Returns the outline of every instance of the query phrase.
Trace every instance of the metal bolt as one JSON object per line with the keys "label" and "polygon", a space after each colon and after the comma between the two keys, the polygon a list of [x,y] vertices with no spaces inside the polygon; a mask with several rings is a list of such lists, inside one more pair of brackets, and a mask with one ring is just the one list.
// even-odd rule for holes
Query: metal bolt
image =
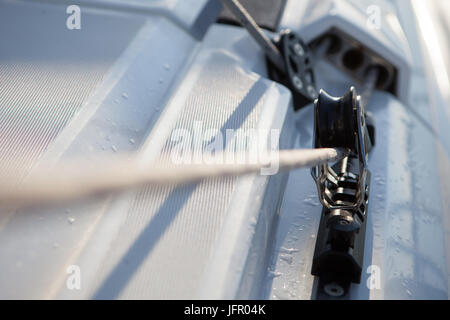
{"label": "metal bolt", "polygon": [[335,282],[333,282],[325,285],[324,288],[325,293],[329,295],[329,296],[338,297],[342,296],[344,293],[344,289],[340,285]]}
{"label": "metal bolt", "polygon": [[297,56],[302,57],[305,53],[303,48],[301,44],[299,43],[295,43],[293,47],[294,51]]}
{"label": "metal bolt", "polygon": [[317,95],[317,93],[314,87],[310,85],[309,84],[307,88],[308,94],[309,94],[311,98],[315,98]]}
{"label": "metal bolt", "polygon": [[296,88],[300,90],[303,88],[303,83],[300,78],[296,75],[294,75],[292,79],[293,82]]}

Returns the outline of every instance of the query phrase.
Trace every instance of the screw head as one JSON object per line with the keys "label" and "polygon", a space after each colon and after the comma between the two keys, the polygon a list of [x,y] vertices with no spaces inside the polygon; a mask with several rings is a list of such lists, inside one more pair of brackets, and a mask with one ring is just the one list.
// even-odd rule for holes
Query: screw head
{"label": "screw head", "polygon": [[309,94],[311,98],[316,98],[317,96],[317,92],[313,86],[312,85],[308,85],[307,89],[308,93]]}
{"label": "screw head", "polygon": [[294,75],[292,79],[294,85],[297,89],[301,90],[303,87],[303,83],[301,79],[296,75]]}
{"label": "screw head", "polygon": [[325,293],[329,295],[330,296],[337,297],[341,297],[344,293],[344,289],[340,285],[335,282],[333,282],[325,285],[324,288]]}
{"label": "screw head", "polygon": [[295,43],[293,47],[293,49],[296,55],[300,57],[302,57],[305,53],[304,49],[300,43]]}

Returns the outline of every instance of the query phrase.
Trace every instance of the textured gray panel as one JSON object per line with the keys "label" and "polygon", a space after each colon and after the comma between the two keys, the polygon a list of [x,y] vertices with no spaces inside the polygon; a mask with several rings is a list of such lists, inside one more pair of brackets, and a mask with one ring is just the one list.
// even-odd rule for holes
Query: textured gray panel
{"label": "textured gray panel", "polygon": [[[200,44],[187,31],[165,13],[157,10],[150,16],[125,10],[121,13],[105,6],[83,5],[82,30],[73,31],[65,30],[66,2],[62,5],[20,3],[5,5],[10,17],[23,15],[26,21],[37,21],[36,16],[49,15],[43,24],[47,25],[45,34],[27,24],[11,33],[2,30],[2,37],[7,39],[17,38],[11,48],[3,53],[2,68],[18,69],[19,60],[22,72],[5,71],[0,77],[8,77],[10,83],[0,83],[9,99],[0,131],[5,137],[4,146],[15,146],[2,153],[2,161],[11,156],[22,157],[25,162],[19,166],[21,173],[76,157],[95,158],[99,153],[108,154],[142,151],[143,160],[149,161],[159,154],[168,155],[174,146],[169,134],[178,128],[193,130],[197,121],[202,121],[203,129],[214,128],[224,134],[226,129],[269,128],[282,129],[290,104],[290,94],[286,89],[258,75],[265,72],[264,58],[243,29],[214,25]],[[132,190],[120,194],[48,208],[33,208],[0,215],[0,288],[0,298],[79,298],[100,297],[123,298],[190,298],[213,294],[207,287],[219,288],[213,295],[221,297],[224,287],[213,283],[216,279],[226,284],[233,283],[230,295],[238,284],[254,231],[254,221],[258,221],[262,200],[269,184],[275,187],[271,197],[273,203],[266,213],[272,217],[282,192],[281,183],[265,176],[209,180],[187,187]],[[80,290],[71,290],[66,286],[67,268],[70,264],[81,267],[82,283]],[[235,149],[246,150],[251,146],[243,136],[235,136],[232,145],[236,145]],[[45,103],[44,113],[33,102],[41,100]],[[228,281],[227,271],[232,271],[233,281]],[[217,264],[231,266],[218,271]],[[229,247],[238,257],[229,257]],[[146,20],[141,29],[141,18]],[[12,109],[13,103],[21,107]]]}
{"label": "textured gray panel", "polygon": [[[109,274],[102,282],[94,296],[98,298],[191,298],[201,285],[200,280],[220,231],[236,184],[236,178],[208,180],[198,184],[175,189],[169,188],[147,189],[138,193],[117,238],[113,242],[109,255],[103,263],[103,268],[100,274]],[[172,130],[185,129],[192,132],[195,121],[202,121],[205,130],[219,128],[224,133],[225,129],[245,129],[256,128],[260,106],[263,102],[268,85],[266,81],[242,72],[234,66],[234,60],[224,54],[215,54],[205,65],[185,104]],[[242,150],[248,149],[244,138],[237,136],[235,143]],[[173,143],[169,138],[161,154],[169,154]]]}
{"label": "textured gray panel", "polygon": [[41,4],[12,3],[3,0],[0,4],[0,37],[2,44],[0,52],[0,159],[13,174],[23,175],[80,108],[112,64],[118,57],[137,31],[142,21],[124,16],[98,15],[87,10],[83,11],[81,30],[67,30],[65,6],[52,6]]}
{"label": "textured gray panel", "polygon": [[[66,25],[66,6],[26,3],[1,0],[0,5],[0,148],[1,176],[11,175],[13,181],[26,175],[79,112],[101,83],[103,79],[138,31],[143,22],[141,18],[95,11],[90,9],[82,10],[82,30],[67,30]],[[41,298],[48,293],[49,283],[58,279],[54,272],[60,270],[57,262],[64,259],[59,249],[66,246],[68,255],[76,251],[76,247],[65,241],[72,236],[75,228],[68,228],[68,216],[64,216],[65,209],[51,210],[28,210],[24,212],[6,211],[1,208],[0,215],[1,260],[0,298]],[[87,227],[92,223],[92,213],[97,212],[91,206],[86,213]]]}

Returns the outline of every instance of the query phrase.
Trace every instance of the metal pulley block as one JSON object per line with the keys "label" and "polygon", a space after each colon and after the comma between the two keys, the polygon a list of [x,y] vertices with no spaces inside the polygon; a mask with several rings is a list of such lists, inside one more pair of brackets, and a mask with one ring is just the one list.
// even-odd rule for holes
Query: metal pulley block
{"label": "metal pulley block", "polygon": [[264,52],[266,56],[269,77],[273,80],[278,82],[284,85],[290,89],[293,96],[294,109],[297,110],[314,101],[318,95],[315,84],[313,69],[313,56],[308,46],[304,43],[300,37],[290,30],[281,31],[274,40],[269,39],[265,33],[259,27],[251,16],[240,3],[238,0],[221,0],[224,4],[259,45]]}
{"label": "metal pulley block", "polygon": [[356,90],[352,87],[344,96],[336,98],[321,90],[318,98],[315,102],[315,117],[314,148],[320,148],[329,147],[346,149],[348,153],[346,157],[332,165],[326,163],[313,168],[311,172],[317,186],[320,201],[323,205],[323,209],[316,244],[312,269],[312,274],[320,277],[320,289],[332,296],[341,296],[346,292],[352,282],[359,283],[363,264],[365,229],[369,196],[370,173],[367,167],[368,155],[374,142],[374,129],[371,116],[366,113]]}
{"label": "metal pulley block", "polygon": [[[372,119],[366,119],[372,117],[365,112],[359,96],[357,96],[355,88],[351,86],[350,90],[342,97],[336,98],[329,95],[321,89],[318,99],[315,101],[314,148],[325,148],[329,147],[338,148],[343,148],[349,151],[348,157],[343,160],[346,166],[350,165],[347,159],[357,159],[357,164],[352,166],[352,171],[342,173],[347,175],[346,180],[355,180],[357,191],[355,195],[355,201],[349,201],[334,199],[331,195],[331,190],[338,184],[340,177],[327,163],[312,169],[312,175],[316,182],[318,189],[320,200],[324,206],[330,209],[334,209],[353,210],[359,207],[363,199],[365,181],[368,173],[367,166],[369,152],[372,147],[374,139],[374,131],[372,123]],[[367,128],[367,121],[372,128]]]}
{"label": "metal pulley block", "polygon": [[274,42],[280,53],[283,59],[285,68],[282,72],[268,59],[268,67],[269,77],[273,80],[283,84],[290,89],[293,95],[294,105],[295,111],[314,101],[318,95],[316,88],[313,68],[314,60],[314,56],[309,48],[298,35],[291,31],[286,30],[281,32],[277,39]]}

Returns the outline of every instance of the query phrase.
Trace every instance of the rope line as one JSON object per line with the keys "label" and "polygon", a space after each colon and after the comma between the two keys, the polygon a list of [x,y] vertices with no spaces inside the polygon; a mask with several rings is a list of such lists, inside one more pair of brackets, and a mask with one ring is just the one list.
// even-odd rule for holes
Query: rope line
{"label": "rope line", "polygon": [[315,166],[325,162],[336,161],[345,156],[345,151],[331,148],[309,149],[281,150],[269,156],[263,161],[252,163],[214,164],[176,164],[156,162],[149,165],[144,163],[135,156],[125,156],[93,160],[74,161],[49,169],[43,169],[29,176],[15,188],[13,181],[6,179],[0,179],[0,206],[15,207],[52,204],[143,186],[178,185],[196,182],[204,179],[243,175],[257,173],[277,161],[278,171],[292,170],[298,168]]}

